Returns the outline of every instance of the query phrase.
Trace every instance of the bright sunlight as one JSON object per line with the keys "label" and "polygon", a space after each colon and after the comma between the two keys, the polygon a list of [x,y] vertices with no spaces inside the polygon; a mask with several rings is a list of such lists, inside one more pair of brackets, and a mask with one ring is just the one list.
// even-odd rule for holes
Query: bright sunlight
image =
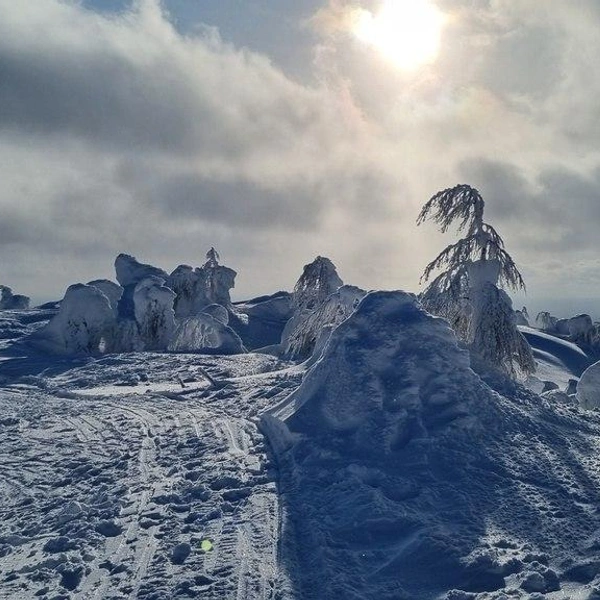
{"label": "bright sunlight", "polygon": [[413,70],[425,64],[433,62],[438,55],[442,28],[444,23],[444,14],[429,0],[385,0],[376,15],[367,10],[361,9],[356,13],[356,20],[353,27],[353,33],[361,41],[375,48],[387,59],[403,70]]}

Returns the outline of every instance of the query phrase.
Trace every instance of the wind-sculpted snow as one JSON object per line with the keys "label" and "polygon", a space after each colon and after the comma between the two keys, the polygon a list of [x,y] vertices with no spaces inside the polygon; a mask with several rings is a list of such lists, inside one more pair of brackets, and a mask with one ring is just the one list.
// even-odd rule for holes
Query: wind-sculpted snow
{"label": "wind-sculpted snow", "polygon": [[163,270],[157,267],[151,265],[138,262],[135,257],[123,253],[118,255],[115,261],[115,268],[117,281],[123,287],[134,285],[149,277],[156,277],[166,281],[169,275]]}
{"label": "wind-sculpted snow", "polygon": [[600,419],[583,417],[576,407],[552,397],[542,399],[496,373],[490,380],[495,392],[470,369],[468,354],[460,348],[446,322],[426,314],[411,295],[398,292],[367,294],[354,313],[333,331],[320,359],[310,368],[299,389],[263,417],[263,426],[277,455],[284,514],[282,554],[291,571],[299,599],[392,600],[488,600],[494,598],[562,598],[575,588],[579,598],[593,598],[592,590],[600,581],[600,516],[594,508],[599,498],[600,474],[596,458],[600,449]]}
{"label": "wind-sculpted snow", "polygon": [[62,301],[57,315],[44,327],[36,332],[30,337],[29,341],[33,346],[51,354],[76,355],[82,354],[89,355],[98,354],[104,351],[106,345],[112,338],[116,321],[115,313],[108,297],[98,288],[93,285],[75,284],[68,288]]}
{"label": "wind-sculpted snow", "polygon": [[197,352],[217,354],[237,354],[247,352],[240,338],[233,330],[209,314],[201,313],[195,316],[186,318],[180,321],[169,345],[169,350],[177,352]]}

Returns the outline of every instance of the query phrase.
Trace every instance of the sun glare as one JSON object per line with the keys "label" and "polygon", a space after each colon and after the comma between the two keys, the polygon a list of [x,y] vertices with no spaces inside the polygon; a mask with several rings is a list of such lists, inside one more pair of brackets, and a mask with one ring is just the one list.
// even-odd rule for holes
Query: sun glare
{"label": "sun glare", "polygon": [[387,59],[403,70],[412,70],[434,61],[438,54],[442,29],[444,22],[444,14],[429,0],[384,0],[380,10],[374,14],[367,10],[358,9],[353,27],[353,33],[361,41],[375,48]]}

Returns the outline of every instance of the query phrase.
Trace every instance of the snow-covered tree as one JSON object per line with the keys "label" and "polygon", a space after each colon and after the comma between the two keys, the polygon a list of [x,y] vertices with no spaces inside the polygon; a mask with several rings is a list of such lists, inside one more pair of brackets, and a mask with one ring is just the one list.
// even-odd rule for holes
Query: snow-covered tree
{"label": "snow-covered tree", "polygon": [[451,224],[457,223],[459,231],[465,231],[466,236],[444,249],[425,269],[422,281],[432,280],[422,294],[422,302],[430,312],[447,318],[457,333],[479,357],[514,376],[517,372],[528,373],[533,372],[535,367],[531,349],[516,327],[516,320],[510,299],[501,288],[525,289],[524,281],[513,260],[504,248],[504,241],[493,227],[483,221],[484,201],[478,190],[468,185],[462,184],[436,193],[424,206],[417,220],[419,225],[429,218],[438,224],[442,232],[446,232]]}

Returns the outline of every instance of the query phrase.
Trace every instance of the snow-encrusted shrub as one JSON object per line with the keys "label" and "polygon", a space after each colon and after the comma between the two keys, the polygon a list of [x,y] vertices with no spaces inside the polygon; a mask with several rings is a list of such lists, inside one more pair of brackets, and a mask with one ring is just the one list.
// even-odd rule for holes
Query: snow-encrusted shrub
{"label": "snow-encrusted shrub", "polygon": [[593,342],[595,335],[595,327],[589,314],[580,314],[568,319],[568,331],[569,339],[576,344],[587,345],[591,344]]}
{"label": "snow-encrusted shrub", "polygon": [[173,307],[175,293],[163,284],[163,280],[155,277],[148,277],[139,282],[135,287],[133,298],[135,320],[138,325],[140,337],[146,350],[165,350],[168,346],[175,330],[175,317]]}
{"label": "snow-encrusted shrub", "polygon": [[130,255],[120,253],[115,260],[115,265],[116,277],[119,284],[124,288],[131,285],[134,285],[149,277],[156,277],[165,280],[168,278],[168,274],[160,268],[138,262],[136,258]]}
{"label": "snow-encrusted shrub", "polygon": [[229,309],[231,305],[230,290],[235,286],[235,278],[237,274],[234,270],[219,264],[217,252],[212,247],[207,254],[207,260],[203,266],[195,269],[187,265],[180,265],[173,271],[166,281],[166,285],[176,293],[175,306],[175,314],[177,318],[183,318],[195,315],[203,311],[206,306],[213,304],[218,304]]}
{"label": "snow-encrusted shrub", "polygon": [[237,354],[246,352],[243,343],[237,334],[229,327],[209,314],[201,313],[195,316],[185,318],[179,323],[169,346],[169,350],[177,352],[196,352],[226,354]]}
{"label": "snow-encrusted shrub", "polygon": [[88,282],[88,285],[100,290],[108,299],[115,316],[118,314],[118,305],[124,291],[122,287],[110,280],[101,279],[99,280],[95,280]]}
{"label": "snow-encrusted shrub", "polygon": [[58,313],[46,326],[34,333],[31,337],[30,342],[41,349],[55,354],[76,355],[92,355],[104,353],[111,346],[116,322],[114,311],[107,296],[99,289],[91,285],[75,284],[68,287]]}
{"label": "snow-encrusted shrub", "polygon": [[507,295],[493,292],[492,287],[499,292],[498,286],[516,289],[525,289],[524,281],[511,256],[505,251],[503,240],[493,227],[483,221],[484,200],[476,189],[463,184],[442,191],[433,196],[424,206],[417,220],[418,224],[430,218],[440,225],[442,232],[458,220],[458,230],[466,230],[466,236],[443,250],[424,270],[423,280],[430,280],[436,271],[441,271],[429,284],[422,295],[423,305],[432,313],[446,318],[463,341],[482,359],[492,367],[514,376],[517,372],[526,374],[533,372],[535,365],[530,347],[518,329],[510,300]]}
{"label": "snow-encrusted shrub", "polygon": [[30,301],[29,297],[23,295],[13,294],[11,288],[6,286],[0,285],[0,310],[20,310],[29,309]]}
{"label": "snow-encrusted shrub", "polygon": [[[314,351],[320,337],[324,334],[329,335],[333,329],[349,316],[353,312],[360,301],[367,292],[355,286],[343,285],[335,292],[331,294],[318,306],[312,311],[305,310],[299,313],[291,320],[289,330],[287,326],[282,339],[283,355],[288,358],[297,360],[308,358]],[[319,345],[323,347],[326,338],[321,340]]]}
{"label": "snow-encrusted shrub", "polygon": [[542,311],[537,314],[535,321],[535,327],[545,332],[551,332],[555,331],[558,319],[550,314],[548,311]]}
{"label": "snow-encrusted shrub", "polygon": [[321,305],[330,294],[334,293],[337,289],[343,285],[343,282],[338,275],[335,267],[331,260],[325,257],[318,256],[314,261],[304,266],[302,275],[297,282],[294,288],[293,295],[293,305],[296,312],[304,310],[312,310]]}

